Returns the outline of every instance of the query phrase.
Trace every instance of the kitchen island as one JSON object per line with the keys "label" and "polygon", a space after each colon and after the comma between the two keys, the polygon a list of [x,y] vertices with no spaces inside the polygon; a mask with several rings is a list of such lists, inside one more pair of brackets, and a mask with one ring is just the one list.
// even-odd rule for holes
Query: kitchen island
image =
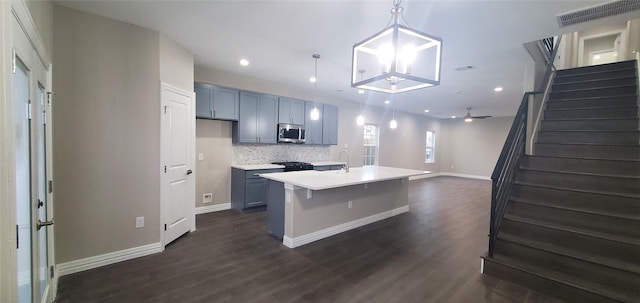
{"label": "kitchen island", "polygon": [[282,239],[284,245],[293,248],[409,211],[408,200],[408,177],[427,174],[431,172],[399,168],[376,166],[364,166],[366,167],[351,168],[349,172],[341,171],[305,171],[261,174],[260,176],[269,180],[267,191],[267,204],[268,230],[274,236]]}

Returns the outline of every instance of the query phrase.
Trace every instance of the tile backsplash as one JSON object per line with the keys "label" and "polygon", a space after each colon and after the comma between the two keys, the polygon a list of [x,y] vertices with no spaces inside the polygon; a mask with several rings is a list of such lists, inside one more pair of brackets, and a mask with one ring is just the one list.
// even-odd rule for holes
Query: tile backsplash
{"label": "tile backsplash", "polygon": [[330,147],[326,146],[311,146],[288,144],[267,145],[245,144],[233,144],[232,151],[233,155],[232,164],[237,165],[242,165],[263,164],[284,161],[298,161],[307,162],[330,161]]}

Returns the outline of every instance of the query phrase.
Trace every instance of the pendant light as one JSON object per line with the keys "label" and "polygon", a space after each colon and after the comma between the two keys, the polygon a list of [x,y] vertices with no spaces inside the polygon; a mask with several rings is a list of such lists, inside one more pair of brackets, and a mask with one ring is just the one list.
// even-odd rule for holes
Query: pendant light
{"label": "pendant light", "polygon": [[[357,117],[356,122],[358,126],[363,126],[365,122],[365,119],[363,115],[362,114],[362,98],[364,98],[364,90],[360,89],[359,88],[358,93],[361,95],[359,105],[360,109],[359,114]],[[361,81],[365,70],[359,70]]]}
{"label": "pendant light", "polygon": [[395,119],[395,105],[393,105],[393,114],[392,119],[389,124],[389,127],[392,129],[396,129],[398,125],[397,121]]}
{"label": "pendant light", "polygon": [[312,56],[315,60],[315,67],[313,80],[314,86],[314,108],[311,110],[310,115],[310,119],[315,121],[319,120],[320,116],[320,113],[318,108],[317,107],[317,70],[318,60],[321,56],[318,54],[313,54]]}
{"label": "pendant light", "polygon": [[[352,87],[388,93],[400,93],[440,85],[440,67],[442,39],[438,37],[410,28],[403,15],[403,7],[400,6],[402,0],[393,0],[392,15],[387,27],[375,34],[354,45],[352,55]],[[380,71],[380,73],[373,73],[371,77],[357,82],[357,72],[362,69],[373,71]],[[405,25],[399,24],[401,19]]]}

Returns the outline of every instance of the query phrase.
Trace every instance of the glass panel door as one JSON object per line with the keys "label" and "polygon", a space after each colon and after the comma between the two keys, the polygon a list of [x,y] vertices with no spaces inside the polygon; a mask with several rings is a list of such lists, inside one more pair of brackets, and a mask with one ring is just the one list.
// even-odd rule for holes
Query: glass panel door
{"label": "glass panel door", "polygon": [[16,70],[13,76],[13,96],[15,139],[15,153],[16,195],[16,221],[18,233],[17,256],[17,265],[18,303],[28,303],[32,302],[32,260],[31,239],[32,229],[31,196],[30,123],[28,115],[29,93],[29,71],[25,65],[20,59],[16,57]]}

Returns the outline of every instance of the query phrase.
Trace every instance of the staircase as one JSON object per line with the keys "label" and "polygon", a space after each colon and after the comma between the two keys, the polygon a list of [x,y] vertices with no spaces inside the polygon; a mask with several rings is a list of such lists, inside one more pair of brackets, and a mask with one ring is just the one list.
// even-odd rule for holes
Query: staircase
{"label": "staircase", "polygon": [[563,70],[556,73],[534,149],[534,156],[524,156],[516,173],[515,181],[495,244],[493,257],[484,257],[484,273],[523,285],[567,302],[640,302],[640,130],[637,68],[635,60],[617,63]]}

